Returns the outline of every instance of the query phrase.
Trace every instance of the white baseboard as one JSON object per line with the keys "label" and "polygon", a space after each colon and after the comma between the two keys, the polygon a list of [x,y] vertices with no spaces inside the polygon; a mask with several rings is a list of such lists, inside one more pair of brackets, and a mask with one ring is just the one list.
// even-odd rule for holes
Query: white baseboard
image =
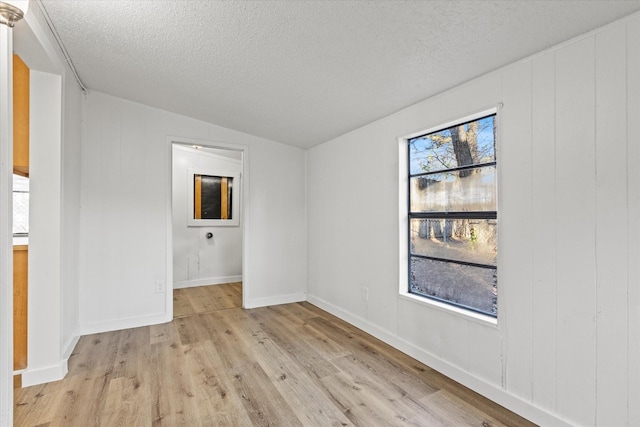
{"label": "white baseboard", "polygon": [[396,335],[371,323],[365,319],[354,315],[334,305],[309,294],[306,301],[334,315],[381,340],[408,355],[495,402],[533,422],[539,425],[554,427],[571,427],[573,424],[541,409],[509,393],[498,385],[491,384],[428,352],[400,338]]}
{"label": "white baseboard", "polygon": [[242,282],[242,274],[237,276],[228,276],[212,278],[200,279],[184,281],[180,281],[174,282],[173,287],[174,289],[178,289],[194,287],[202,286],[223,284],[230,283]]}
{"label": "white baseboard", "polygon": [[81,336],[77,327],[72,334],[63,345],[63,360],[67,361],[71,355]]}
{"label": "white baseboard", "polygon": [[22,372],[22,386],[26,387],[51,382],[60,380],[64,378],[68,371],[68,366],[67,359],[63,359],[58,364],[54,365],[35,369],[29,368]]}
{"label": "white baseboard", "polygon": [[306,301],[306,293],[297,293],[295,294],[281,295],[277,296],[262,298],[257,298],[249,299],[245,300],[244,308],[248,309],[269,306],[285,304]]}
{"label": "white baseboard", "polygon": [[112,320],[98,323],[94,323],[82,325],[79,328],[80,335],[88,335],[98,333],[114,331],[166,323],[172,321],[172,310],[168,311],[170,312],[154,315]]}
{"label": "white baseboard", "polygon": [[58,364],[50,366],[38,368],[28,368],[20,372],[22,376],[22,386],[25,387],[60,380],[64,378],[68,371],[68,361],[80,337],[78,329],[76,329],[63,345],[63,350],[62,359]]}

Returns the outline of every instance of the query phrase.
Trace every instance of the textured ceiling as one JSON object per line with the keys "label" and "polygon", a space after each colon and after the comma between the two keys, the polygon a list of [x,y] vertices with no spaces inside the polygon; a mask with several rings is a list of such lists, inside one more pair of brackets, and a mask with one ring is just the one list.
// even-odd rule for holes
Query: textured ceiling
{"label": "textured ceiling", "polygon": [[640,1],[199,1],[42,0],[82,80],[88,88],[299,147],[310,147],[371,122],[456,85],[639,10]]}

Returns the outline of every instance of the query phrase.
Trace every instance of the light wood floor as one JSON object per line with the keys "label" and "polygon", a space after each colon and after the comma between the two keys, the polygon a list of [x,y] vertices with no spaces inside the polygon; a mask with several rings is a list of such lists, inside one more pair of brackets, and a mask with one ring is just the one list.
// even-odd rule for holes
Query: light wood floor
{"label": "light wood floor", "polygon": [[242,283],[238,282],[235,283],[179,289],[175,289],[173,294],[174,308],[174,318],[178,318],[192,315],[233,308],[238,308],[242,307]]}
{"label": "light wood floor", "polygon": [[240,284],[228,286],[215,286],[176,291],[176,312],[182,315],[168,324],[83,336],[69,360],[69,373],[63,381],[15,390],[15,426],[374,426],[528,426],[532,424],[350,325],[307,303],[290,304],[249,310],[238,308]]}

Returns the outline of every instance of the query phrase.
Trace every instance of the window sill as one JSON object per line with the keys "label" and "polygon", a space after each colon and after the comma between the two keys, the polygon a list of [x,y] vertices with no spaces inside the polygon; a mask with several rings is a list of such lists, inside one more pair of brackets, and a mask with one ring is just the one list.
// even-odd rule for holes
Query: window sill
{"label": "window sill", "polygon": [[471,311],[462,309],[448,304],[422,297],[406,292],[399,292],[399,298],[410,301],[416,304],[438,310],[457,317],[472,321],[479,324],[491,327],[497,327],[498,323],[496,318]]}

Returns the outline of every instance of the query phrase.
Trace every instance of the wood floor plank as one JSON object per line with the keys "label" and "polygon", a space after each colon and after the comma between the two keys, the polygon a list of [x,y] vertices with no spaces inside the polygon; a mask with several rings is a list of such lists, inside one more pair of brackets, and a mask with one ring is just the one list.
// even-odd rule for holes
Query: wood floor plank
{"label": "wood floor plank", "polygon": [[187,345],[211,339],[210,338],[209,332],[206,328],[202,315],[194,315],[175,319],[173,323],[175,324],[181,344]]}
{"label": "wood floor plank", "polygon": [[233,383],[237,393],[241,397],[245,410],[249,416],[254,426],[302,426],[301,421],[297,417],[289,405],[280,394],[264,371],[258,363],[253,363],[240,368],[236,368],[232,370],[233,374]]}
{"label": "wood floor plank", "polygon": [[343,357],[352,353],[349,349],[339,342],[332,339],[308,323],[306,322],[301,326],[302,330],[299,334],[302,340],[304,340],[326,359],[330,360],[337,358]]}
{"label": "wood floor plank", "polygon": [[[216,311],[221,309],[223,307],[219,307],[218,296],[218,292],[209,292],[210,286],[205,286],[199,287],[190,288],[191,292],[189,294],[189,300],[196,313],[203,313]],[[215,289],[220,291],[220,288]]]}
{"label": "wood floor plank", "polygon": [[422,383],[399,382],[397,375],[390,371],[385,372],[370,364],[362,363],[362,360],[356,356],[351,355],[336,359],[332,362],[343,372],[348,372],[355,383],[365,385],[373,393],[380,395],[385,402],[392,402],[396,405],[402,405],[406,407],[408,411],[420,412],[426,410],[426,406],[420,400],[436,392],[436,390]]}
{"label": "wood floor plank", "polygon": [[236,291],[237,285],[227,284],[218,285],[222,291],[218,293],[216,298],[218,305],[219,309],[226,309],[230,308],[239,307],[242,305],[241,294]]}
{"label": "wood floor plank", "polygon": [[317,317],[316,313],[306,308],[300,304],[285,304],[267,307],[265,308],[273,313],[272,316],[283,319],[290,323],[300,325],[304,325],[307,319]]}
{"label": "wood floor plank", "polygon": [[[351,425],[349,421],[333,403],[329,394],[324,391],[323,386],[316,375],[309,375],[309,367],[304,365],[292,352],[286,350],[280,345],[275,343],[271,336],[253,316],[247,316],[239,327],[246,332],[245,337],[254,344],[249,344],[254,358],[260,365],[284,399],[288,402],[292,410],[305,426],[340,426]],[[293,340],[300,338],[294,334],[290,334]]]}
{"label": "wood floor plank", "polygon": [[231,298],[233,302],[233,307],[242,307],[242,282],[236,282],[230,283],[225,285],[228,292],[229,298]]}
{"label": "wood floor plank", "polygon": [[330,394],[325,391],[323,385],[317,377],[308,375],[308,370],[297,361],[293,359],[290,353],[284,351],[265,336],[256,338],[262,343],[253,350],[256,358],[279,392],[290,405],[297,417],[307,426],[343,426],[352,425],[346,416],[333,404]]}
{"label": "wood floor plank", "polygon": [[445,390],[441,390],[422,399],[422,401],[428,406],[429,410],[448,420],[454,425],[462,427],[473,427],[477,426],[490,427],[505,427],[511,424],[505,424],[494,419],[478,409]]}
{"label": "wood floor plank", "polygon": [[[347,372],[341,371],[334,375],[328,376],[320,379],[331,396],[336,406],[340,407],[345,415],[355,426],[396,426],[407,425],[407,415],[414,416],[414,413],[409,414],[388,402],[384,402],[379,395],[373,392],[365,386],[356,382]],[[442,426],[435,417],[428,418],[429,413],[424,415],[424,425],[433,426]]]}
{"label": "wood floor plank", "polygon": [[113,379],[109,382],[109,386],[103,414],[100,418],[100,425],[111,426],[147,426],[151,425],[151,409],[148,386],[142,386],[137,378],[119,377]]}
{"label": "wood floor plank", "polygon": [[72,427],[97,427],[102,425],[101,417],[107,396],[108,386],[111,378],[111,374],[99,376],[87,376],[80,374],[78,375],[73,375],[62,383],[58,391],[62,398],[58,403],[57,409],[54,420],[50,421],[56,425],[62,425]]}
{"label": "wood floor plank", "polygon": [[364,335],[362,331],[351,329],[342,323],[337,324],[318,317],[309,320],[310,324],[325,334],[334,341],[339,342],[351,353],[354,361],[370,368],[375,374],[394,378],[400,384],[410,390],[415,389],[435,391],[440,388],[429,384],[429,368],[412,359],[410,365],[404,363],[396,357],[398,351],[372,337]]}
{"label": "wood floor plank", "polygon": [[196,313],[196,312],[190,301],[189,296],[190,292],[189,289],[174,289],[173,294],[173,310],[174,318],[188,316]]}
{"label": "wood floor plank", "polygon": [[113,377],[116,378],[123,376],[137,379],[138,384],[142,381],[141,374],[146,371],[146,367],[150,362],[150,328],[146,327],[141,327],[121,331],[121,334],[114,362]]}
{"label": "wood floor plank", "polygon": [[19,426],[36,426],[49,423],[55,419],[55,415],[59,408],[64,395],[61,391],[63,381],[58,381],[20,389],[15,391],[14,400],[14,425]]}
{"label": "wood floor plank", "polygon": [[200,419],[204,425],[246,426],[251,425],[251,420],[245,411],[240,397],[235,393],[233,384],[216,349],[210,341],[194,343],[185,352],[185,359],[195,387],[196,403],[200,409]]}
{"label": "wood floor plank", "polygon": [[[232,323],[227,318],[216,313],[201,315],[205,326],[209,332],[212,342],[219,352],[222,360],[227,369],[239,367],[251,364],[254,362],[250,349],[237,334],[234,334]],[[228,315],[232,310],[228,310],[223,312]]]}
{"label": "wood floor plank", "polygon": [[112,332],[102,333],[81,337],[76,346],[69,359],[68,366],[69,371],[75,374],[85,373],[94,377],[107,375],[113,373],[114,364],[118,351],[122,331],[116,331]]}
{"label": "wood floor plank", "polygon": [[164,342],[176,342],[179,338],[175,327],[176,323],[174,322],[169,322],[164,324],[152,325],[149,327],[150,331],[150,343],[151,345]]}
{"label": "wood floor plank", "polygon": [[[418,399],[424,395],[428,395],[441,389],[435,386],[428,381],[427,372],[419,367],[417,361],[413,360],[414,363],[410,365],[404,364],[395,359],[392,354],[386,354],[383,352],[372,352],[360,342],[352,339],[348,342],[354,346],[350,353],[345,357],[334,360],[334,364],[343,370],[352,371],[357,370],[377,378],[389,379],[387,386],[390,390],[394,390],[402,396],[407,396]],[[367,348],[367,351],[362,351],[361,348]]]}
{"label": "wood floor plank", "polygon": [[150,365],[150,386],[151,392],[150,397],[153,426],[200,425],[199,418],[199,410],[192,391],[193,387],[191,376],[184,368],[186,364],[184,357],[184,347],[178,342],[156,344],[152,346],[152,359]]}
{"label": "wood floor plank", "polygon": [[180,290],[178,298],[184,300],[182,315],[166,324],[86,336],[80,339],[69,361],[69,372],[64,380],[15,390],[14,420],[16,426],[267,426],[475,426],[479,427],[534,426],[527,421],[353,326],[308,303],[299,303],[245,310],[241,309],[242,285],[238,283]]}
{"label": "wood floor plank", "polygon": [[283,323],[283,320],[272,316],[268,309],[255,309],[250,311],[250,316],[255,319],[274,342],[288,352],[303,366],[312,374],[319,378],[337,373],[337,369],[331,363],[326,360],[311,346],[303,340],[299,339],[297,331],[291,330],[289,323]]}
{"label": "wood floor plank", "polygon": [[242,282],[235,282],[226,284],[202,286],[187,288],[175,289],[173,298],[174,304],[174,318],[186,317],[196,314],[207,313],[226,309],[242,307]]}
{"label": "wood floor plank", "polygon": [[[378,371],[371,365],[361,363],[360,359],[351,355],[333,361],[339,367],[341,372],[346,373],[352,382],[354,388],[365,390],[367,395],[374,399],[375,407],[382,411],[395,414],[394,418],[410,424],[425,425],[447,425],[446,417],[441,417],[420,400],[437,392],[423,383],[410,384],[398,382],[398,376],[391,372]],[[407,385],[414,386],[410,389],[405,387]],[[384,406],[390,406],[384,410]]]}

